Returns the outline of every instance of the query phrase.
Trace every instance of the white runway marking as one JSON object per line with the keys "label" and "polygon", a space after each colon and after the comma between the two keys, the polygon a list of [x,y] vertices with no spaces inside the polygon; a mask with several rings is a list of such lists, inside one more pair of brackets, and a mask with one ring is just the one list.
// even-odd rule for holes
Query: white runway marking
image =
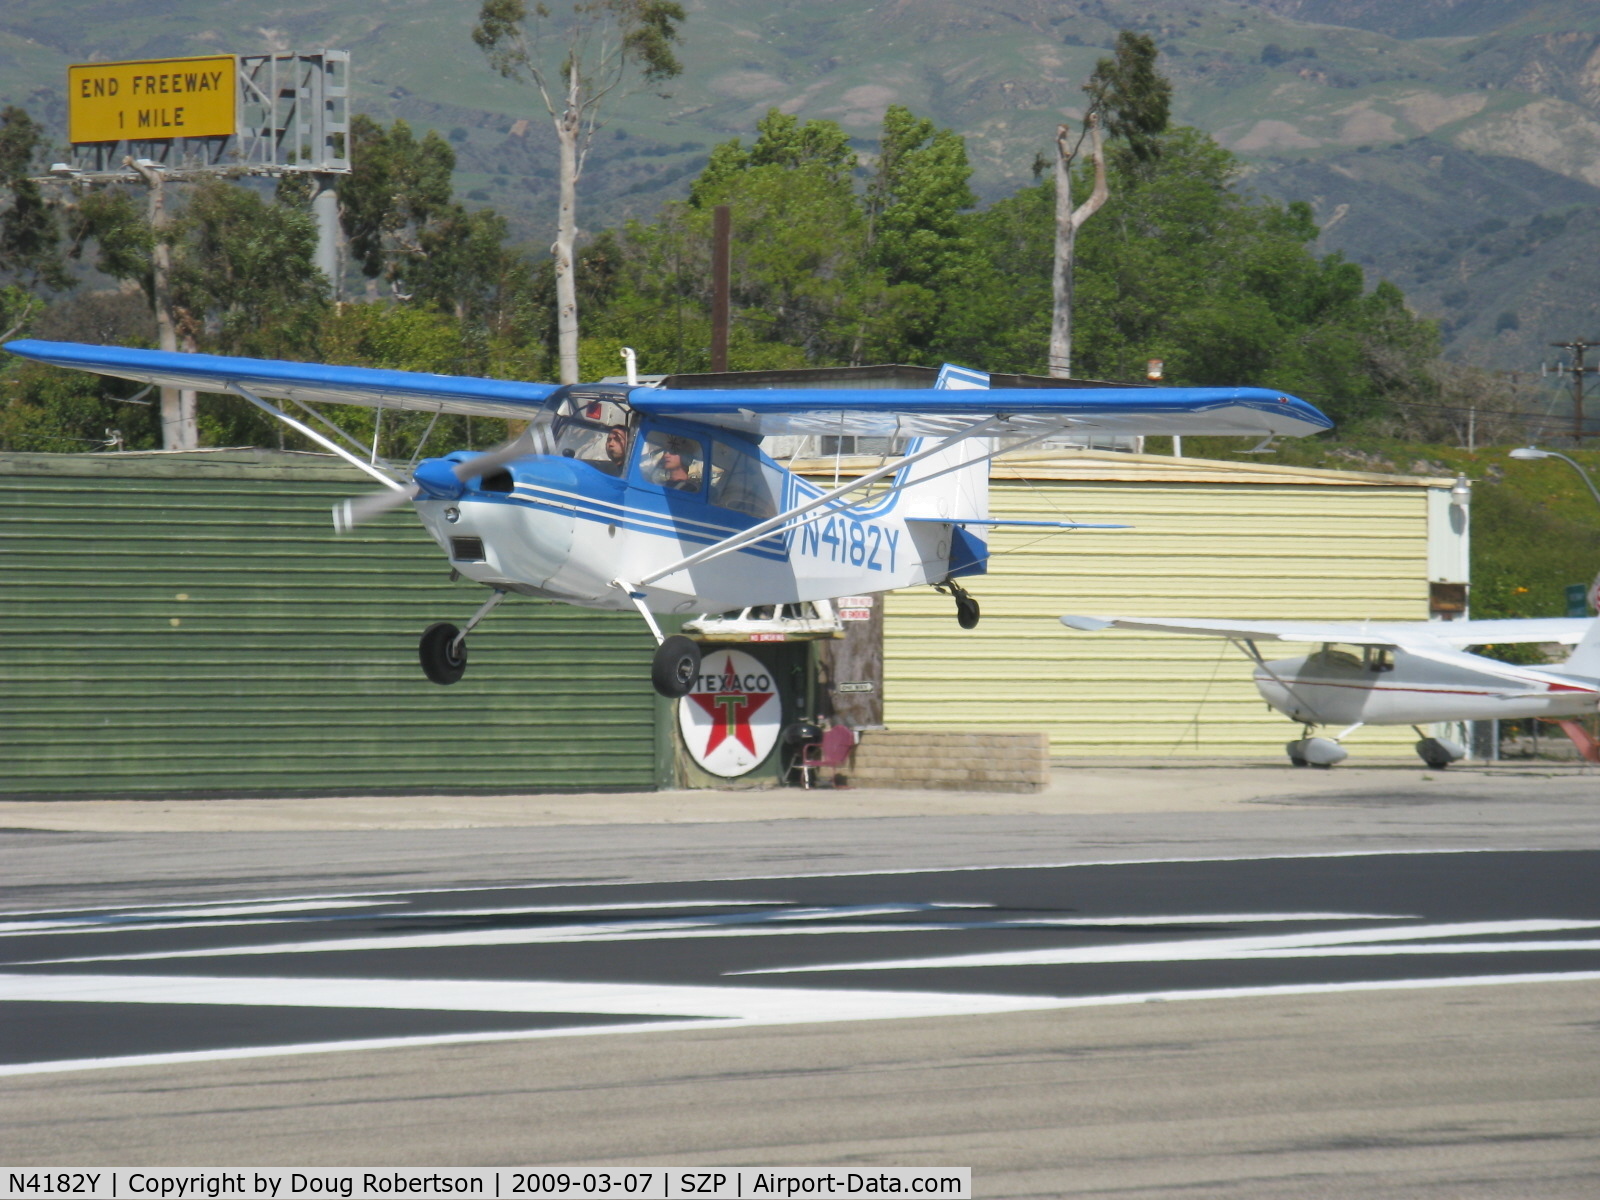
{"label": "white runway marking", "polygon": [[[564,1037],[654,1033],[809,1022],[818,1018],[808,1013],[783,1020],[770,1011],[765,1017],[729,1018],[499,1032],[351,1040],[0,1065],[0,1077],[92,1070],[190,1064],[282,1056],[532,1040]],[[1337,993],[1600,981],[1600,970],[1568,973],[1551,973],[1189,990],[1081,997],[1039,998],[995,997],[1004,1007],[967,1010],[960,1015],[1031,1010],[1036,1011],[1184,1001],[1283,997]],[[830,1020],[887,1019],[897,1016],[957,1015],[949,1013],[895,1013],[880,1011],[872,1015],[834,1016]],[[899,993],[884,993],[885,1003]]]}
{"label": "white runway marking", "polygon": [[[1402,914],[1326,913],[1198,914],[1125,917],[999,917],[987,920],[931,921],[865,924],[859,918],[950,910],[979,911],[992,905],[923,903],[895,905],[783,908],[709,916],[513,928],[447,930],[412,934],[378,933],[355,937],[213,947],[191,950],[31,959],[26,965],[69,964],[320,953],[355,953],[377,950],[413,950],[569,943],[894,933],[931,933],[958,930],[1103,928],[1217,924],[1405,920]],[[854,923],[834,926],[795,926],[795,922],[848,920]],[[408,921],[425,914],[395,913]],[[734,907],[755,902],[733,902]]]}
{"label": "white runway marking", "polygon": [[[102,934],[110,932],[193,929],[232,926],[263,927],[276,924],[324,923],[401,918],[406,920],[521,915],[708,908],[771,907],[787,903],[783,901],[726,901],[714,900],[578,905],[521,906],[477,909],[414,910],[397,907],[404,899],[360,900],[325,903],[270,903],[257,906],[236,905],[160,912],[140,910],[0,923],[0,935],[65,934]],[[301,912],[310,910],[316,914],[282,918],[274,914]],[[358,909],[362,911],[322,914],[325,909]],[[371,909],[388,907],[394,911],[374,914]]]}
{"label": "white runway marking", "polygon": [[103,1003],[185,1004],[433,1011],[560,1013],[718,1018],[760,1023],[847,1020],[1021,1010],[1054,1006],[1052,999],[1017,995],[758,987],[541,981],[365,979],[360,978],[31,975],[0,975],[0,1001],[60,1001]]}
{"label": "white runway marking", "polygon": [[1497,936],[1600,928],[1600,921],[1542,920],[1417,925],[1378,929],[1115,944],[1111,946],[1050,948],[1019,951],[756,969],[738,974],[764,974],[1053,965],[1197,961],[1380,954],[1521,952],[1546,948],[1593,950],[1597,946],[1590,942],[1494,942],[1439,944],[1435,939]]}
{"label": "white runway marking", "polygon": [[162,928],[180,928],[246,922],[226,922],[218,918],[318,911],[331,908],[366,909],[383,906],[387,902],[375,900],[341,900],[329,902],[271,902],[259,904],[244,903],[171,908],[160,911],[150,908],[107,910],[95,915],[70,916],[50,916],[44,919],[0,922],[0,934],[6,935],[42,932],[99,932]]}

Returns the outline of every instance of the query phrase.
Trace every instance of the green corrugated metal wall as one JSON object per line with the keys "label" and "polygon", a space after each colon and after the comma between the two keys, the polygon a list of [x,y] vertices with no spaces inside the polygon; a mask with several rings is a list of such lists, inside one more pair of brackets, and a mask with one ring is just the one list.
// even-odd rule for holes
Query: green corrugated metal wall
{"label": "green corrugated metal wall", "polygon": [[463,625],[488,594],[481,586],[448,582],[448,563],[409,512],[390,515],[354,535],[334,536],[328,507],[366,486],[348,467],[284,464],[291,456],[246,453],[185,455],[0,456],[0,682],[5,768],[0,794],[19,795],[651,788],[656,784],[657,703],[648,681],[652,641],[639,619],[512,597],[472,633],[467,677],[449,688],[427,682],[416,661],[416,640],[437,619]]}
{"label": "green corrugated metal wall", "polygon": [[[1427,487],[1316,482],[1313,474],[1271,483],[1005,480],[1001,460],[991,485],[991,510],[997,517],[1130,523],[1132,530],[1044,534],[1037,530],[995,529],[989,574],[963,580],[984,607],[982,621],[974,632],[957,628],[950,599],[920,588],[891,594],[886,601],[885,719],[892,728],[1046,729],[1057,757],[1276,756],[1299,727],[1264,705],[1251,682],[1251,663],[1223,640],[1111,631],[1089,634],[1066,630],[1057,620],[1062,614],[1359,620],[1428,618]],[[1363,730],[1350,745],[1363,758],[1409,756],[1415,733],[1391,727]],[[1263,642],[1268,659],[1307,654],[1311,646]]]}

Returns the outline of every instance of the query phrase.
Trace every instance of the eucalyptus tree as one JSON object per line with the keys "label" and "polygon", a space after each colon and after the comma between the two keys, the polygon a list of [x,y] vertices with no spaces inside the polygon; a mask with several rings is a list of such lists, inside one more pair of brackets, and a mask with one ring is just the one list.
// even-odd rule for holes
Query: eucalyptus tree
{"label": "eucalyptus tree", "polygon": [[[1123,141],[1138,161],[1148,161],[1159,153],[1158,135],[1166,128],[1169,117],[1171,85],[1154,67],[1158,51],[1151,37],[1125,30],[1118,33],[1112,58],[1100,60],[1083,90],[1090,96],[1082,131],[1075,136],[1067,123],[1058,126],[1055,141],[1056,248],[1052,282],[1053,312],[1048,360],[1050,376],[1069,378],[1072,372],[1072,328],[1074,297],[1076,240],[1080,229],[1107,202],[1108,190],[1103,132]],[[1087,139],[1094,173],[1091,190],[1081,203],[1074,198],[1072,166]]]}
{"label": "eucalyptus tree", "polygon": [[564,384],[579,380],[579,331],[574,249],[578,234],[577,189],[604,104],[635,77],[653,85],[680,75],[682,67],[672,50],[686,12],[676,0],[580,0],[556,15],[541,1],[530,6],[523,0],[484,0],[472,37],[501,76],[534,86],[553,122],[558,144],[559,203],[553,252],[557,298],[559,375]]}

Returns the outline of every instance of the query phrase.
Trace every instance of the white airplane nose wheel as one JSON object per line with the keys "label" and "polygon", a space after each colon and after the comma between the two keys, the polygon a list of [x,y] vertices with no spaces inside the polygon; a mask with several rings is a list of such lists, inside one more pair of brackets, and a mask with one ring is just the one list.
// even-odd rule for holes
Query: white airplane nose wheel
{"label": "white airplane nose wheel", "polygon": [[676,698],[686,695],[691,689],[699,672],[702,658],[699,645],[689,638],[681,635],[674,635],[664,639],[655,653],[652,665],[652,684],[659,694],[668,698]]}
{"label": "white airplane nose wheel", "polygon": [[453,684],[463,677],[467,663],[467,651],[465,641],[457,627],[447,622],[440,622],[429,626],[422,634],[419,644],[419,658],[424,672],[431,681],[443,685]]}

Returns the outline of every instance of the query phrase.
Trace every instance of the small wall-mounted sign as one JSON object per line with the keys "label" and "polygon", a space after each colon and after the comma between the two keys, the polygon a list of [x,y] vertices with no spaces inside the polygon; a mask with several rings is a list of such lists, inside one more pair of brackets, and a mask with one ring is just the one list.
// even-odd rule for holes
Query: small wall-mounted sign
{"label": "small wall-mounted sign", "polygon": [[843,682],[834,685],[834,691],[841,693],[872,693],[875,689],[874,683],[869,681]]}

